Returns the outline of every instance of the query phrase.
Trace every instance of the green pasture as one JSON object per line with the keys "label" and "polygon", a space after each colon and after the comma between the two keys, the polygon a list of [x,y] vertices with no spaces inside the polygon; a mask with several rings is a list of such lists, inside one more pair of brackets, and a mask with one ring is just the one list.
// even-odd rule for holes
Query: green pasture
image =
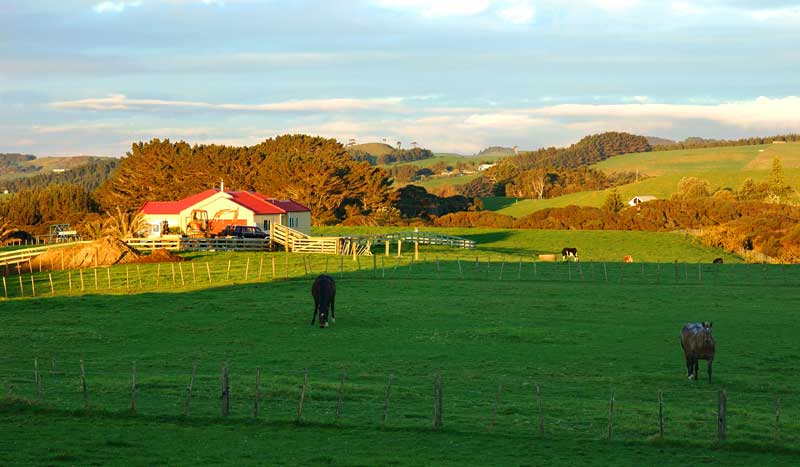
{"label": "green pasture", "polygon": [[[759,182],[768,179],[773,157],[777,156],[781,159],[786,179],[791,186],[800,188],[800,143],[668,151],[630,154],[616,156],[593,166],[607,173],[638,170],[649,177],[638,182],[625,185],[616,188],[626,202],[637,195],[649,195],[666,200],[674,193],[681,178],[692,176],[708,180],[712,191],[719,189],[739,189],[746,178],[752,178]],[[575,193],[545,200],[525,200],[497,209],[498,212],[519,218],[541,209],[573,205],[598,207],[602,205],[611,190]]]}
{"label": "green pasture", "polygon": [[[345,258],[277,253],[193,253],[173,278],[170,264],[111,267],[112,289],[95,288],[93,269],[84,270],[84,290],[63,291],[66,270],[51,272],[59,288],[52,298],[46,272],[33,272],[40,296],[22,298],[0,299],[0,465],[564,465],[693,465],[699,462],[726,465],[795,465],[800,451],[800,400],[797,389],[799,267],[737,264],[580,262],[532,262],[532,245],[517,252],[504,249],[521,240],[504,231],[480,231],[483,241],[477,253],[422,246],[420,262],[409,256]],[[713,320],[718,349],[713,382],[686,380],[678,335],[685,321]],[[310,278],[326,270],[337,278],[337,322],[327,330],[311,326]],[[439,372],[443,382],[443,431],[433,431],[434,377]],[[728,398],[728,438],[717,442],[717,394],[724,389]],[[230,416],[222,418],[220,375],[223,362],[230,373]],[[664,393],[664,438],[659,438],[657,392]],[[254,417],[256,368],[261,368],[258,418]],[[184,414],[193,365],[197,365],[188,415]],[[781,398],[780,434],[775,431],[775,397]],[[136,412],[131,411],[133,361],[136,368]],[[540,435],[536,387],[540,388],[544,435]],[[609,402],[613,391],[615,412],[609,441]],[[34,358],[41,374],[41,393],[36,392]],[[86,400],[81,381],[81,361],[85,369]],[[303,413],[298,422],[299,394],[303,393]]]}

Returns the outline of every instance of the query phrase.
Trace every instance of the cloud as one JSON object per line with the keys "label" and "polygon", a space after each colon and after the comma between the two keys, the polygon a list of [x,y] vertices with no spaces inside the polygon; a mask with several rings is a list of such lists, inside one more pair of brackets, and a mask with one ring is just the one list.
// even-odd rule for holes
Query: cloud
{"label": "cloud", "polygon": [[785,21],[789,20],[794,21],[800,20],[800,6],[793,7],[768,9],[761,9],[751,12],[751,16],[754,20],[762,22],[780,20]]}
{"label": "cloud", "polygon": [[375,4],[380,7],[390,9],[410,11],[427,18],[439,18],[455,16],[466,16],[489,15],[513,24],[528,24],[535,18],[535,9],[532,0],[375,0]]}
{"label": "cloud", "polygon": [[50,103],[51,108],[66,110],[126,111],[192,110],[244,111],[257,112],[346,112],[371,110],[376,111],[401,111],[401,105],[405,99],[396,97],[359,99],[351,98],[312,99],[259,104],[247,104],[235,103],[215,104],[204,102],[155,99],[130,99],[123,94],[113,94],[107,97],[54,102]]}
{"label": "cloud", "polygon": [[94,12],[100,14],[109,13],[122,13],[126,8],[137,7],[141,6],[141,1],[124,1],[120,0],[118,1],[104,1],[94,5],[92,8]]}
{"label": "cloud", "polygon": [[611,12],[625,12],[630,10],[636,7],[640,4],[639,0],[590,0],[590,3],[597,8]]}
{"label": "cloud", "polygon": [[528,1],[521,0],[512,2],[507,6],[506,6],[499,11],[499,16],[509,22],[515,24],[523,24],[530,23],[534,18],[536,10],[534,6]]}

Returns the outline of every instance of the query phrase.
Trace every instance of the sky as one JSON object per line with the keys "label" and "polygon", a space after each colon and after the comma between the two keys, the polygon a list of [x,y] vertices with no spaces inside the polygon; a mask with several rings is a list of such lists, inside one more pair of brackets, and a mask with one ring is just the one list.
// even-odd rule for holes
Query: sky
{"label": "sky", "polygon": [[115,0],[0,0],[0,152],[19,152],[45,156],[124,156],[133,143],[160,137],[200,144],[251,145],[280,134],[303,133],[359,142],[383,141],[408,147],[414,142],[438,152],[474,153],[488,146],[518,146],[522,149],[568,145],[589,134],[615,130],[676,139],[689,137],[734,138],[800,131],[800,0]]}

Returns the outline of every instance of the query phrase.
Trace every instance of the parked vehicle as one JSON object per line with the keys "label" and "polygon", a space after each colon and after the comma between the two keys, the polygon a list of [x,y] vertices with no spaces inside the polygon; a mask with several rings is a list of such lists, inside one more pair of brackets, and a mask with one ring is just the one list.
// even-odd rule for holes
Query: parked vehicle
{"label": "parked vehicle", "polygon": [[220,236],[240,238],[250,238],[265,239],[269,237],[269,234],[261,229],[257,226],[228,225],[220,232]]}

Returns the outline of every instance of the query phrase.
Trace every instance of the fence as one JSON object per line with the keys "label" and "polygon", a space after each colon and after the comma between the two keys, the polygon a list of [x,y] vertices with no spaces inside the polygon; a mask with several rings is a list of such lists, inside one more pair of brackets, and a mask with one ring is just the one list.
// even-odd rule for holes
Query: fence
{"label": "fence", "polygon": [[426,280],[443,280],[594,283],[611,285],[688,286],[759,286],[800,287],[800,265],[675,263],[537,262],[535,257],[489,256],[463,257],[459,256],[427,256],[418,261],[414,257],[356,256],[354,261],[342,256],[320,256],[312,254],[264,253],[250,252],[208,260],[201,255],[188,262],[105,266],[74,270],[43,270],[40,263],[37,268],[30,262],[0,264],[0,277],[2,288],[0,299],[87,293],[124,293],[193,288],[301,278],[320,273],[334,274],[340,279],[387,279],[400,278]]}
{"label": "fence", "polygon": [[229,362],[184,362],[186,367],[132,361],[115,367],[86,360],[72,361],[33,357],[27,369],[4,360],[0,369],[7,399],[31,402],[57,410],[84,410],[129,416],[133,413],[143,417],[184,417],[210,422],[222,418],[281,423],[288,422],[418,430],[448,430],[474,433],[479,431],[529,437],[606,439],[631,441],[661,439],[717,444],[729,441],[793,449],[800,440],[800,399],[794,394],[751,394],[709,387],[698,381],[695,386],[663,390],[657,386],[577,388],[562,378],[544,376],[515,380],[495,375],[478,378],[471,374],[442,371],[405,374],[378,369],[353,373],[342,370],[308,368],[291,372],[278,372],[266,367],[245,367]]}
{"label": "fence", "polygon": [[152,238],[141,239],[137,238],[124,240],[127,245],[138,250],[151,251],[157,249],[164,249],[176,251],[269,251],[269,242],[265,239],[233,238],[200,238],[178,237],[175,238],[163,237],[161,238]]}

